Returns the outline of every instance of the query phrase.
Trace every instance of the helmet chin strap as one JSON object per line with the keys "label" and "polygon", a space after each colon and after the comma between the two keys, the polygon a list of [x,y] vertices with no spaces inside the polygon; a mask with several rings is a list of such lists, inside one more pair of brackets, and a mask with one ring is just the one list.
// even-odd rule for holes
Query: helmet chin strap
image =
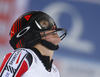
{"label": "helmet chin strap", "polygon": [[52,43],[45,40],[42,40],[41,38],[41,44],[47,48],[51,50],[55,50],[59,49],[59,46],[57,45],[52,44]]}

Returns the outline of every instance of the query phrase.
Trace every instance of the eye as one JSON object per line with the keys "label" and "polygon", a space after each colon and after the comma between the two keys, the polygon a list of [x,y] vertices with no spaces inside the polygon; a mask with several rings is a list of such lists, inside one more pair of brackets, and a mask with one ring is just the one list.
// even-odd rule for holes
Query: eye
{"label": "eye", "polygon": [[44,20],[40,21],[40,23],[43,28],[47,28],[49,25],[48,21]]}

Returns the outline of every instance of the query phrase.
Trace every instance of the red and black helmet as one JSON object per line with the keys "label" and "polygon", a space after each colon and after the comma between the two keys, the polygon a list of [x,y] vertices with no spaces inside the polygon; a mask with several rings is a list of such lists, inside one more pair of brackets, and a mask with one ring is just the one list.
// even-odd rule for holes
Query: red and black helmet
{"label": "red and black helmet", "polygon": [[[61,38],[62,36],[62,40],[66,35],[67,33],[65,29],[59,28],[58,29],[53,19],[47,14],[43,12],[39,11],[31,11],[29,12],[28,12],[20,16],[14,23],[11,29],[10,34],[11,39],[10,42],[11,46],[15,49],[17,48],[28,47],[32,46],[40,42],[41,41],[41,37],[45,37],[44,36],[48,35],[48,34],[41,36],[40,33],[40,32],[44,32],[49,30],[64,31],[66,32],[63,34],[62,34]],[[52,33],[48,33],[50,34]]]}

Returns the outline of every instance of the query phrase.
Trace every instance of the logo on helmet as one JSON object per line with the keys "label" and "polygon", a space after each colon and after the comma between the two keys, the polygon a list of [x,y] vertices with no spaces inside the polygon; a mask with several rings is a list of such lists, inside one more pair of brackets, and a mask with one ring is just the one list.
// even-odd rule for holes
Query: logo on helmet
{"label": "logo on helmet", "polygon": [[29,31],[30,27],[31,26],[28,26],[22,30],[17,34],[16,38],[18,38],[22,36],[27,32]]}
{"label": "logo on helmet", "polygon": [[32,15],[28,15],[23,17],[28,21],[29,21],[29,20],[31,16]]}

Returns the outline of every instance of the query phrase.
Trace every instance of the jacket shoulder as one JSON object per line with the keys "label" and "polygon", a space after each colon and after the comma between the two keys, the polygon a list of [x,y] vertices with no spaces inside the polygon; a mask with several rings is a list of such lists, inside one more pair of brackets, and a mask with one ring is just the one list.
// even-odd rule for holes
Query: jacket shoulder
{"label": "jacket shoulder", "polygon": [[0,68],[0,76],[3,77],[4,77],[9,74],[9,76],[7,77],[19,77],[28,70],[31,65],[33,61],[33,57],[32,54],[31,54],[29,49],[22,48],[18,48],[20,49],[17,49],[12,53],[7,54],[5,57],[1,66],[3,68]]}

